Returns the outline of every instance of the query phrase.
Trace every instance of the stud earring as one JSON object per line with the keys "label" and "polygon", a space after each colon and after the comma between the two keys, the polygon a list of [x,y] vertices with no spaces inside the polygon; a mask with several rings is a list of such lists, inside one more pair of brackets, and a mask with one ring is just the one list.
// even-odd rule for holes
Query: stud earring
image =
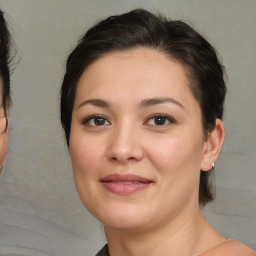
{"label": "stud earring", "polygon": [[213,161],[212,165],[212,169],[214,169],[215,165]]}

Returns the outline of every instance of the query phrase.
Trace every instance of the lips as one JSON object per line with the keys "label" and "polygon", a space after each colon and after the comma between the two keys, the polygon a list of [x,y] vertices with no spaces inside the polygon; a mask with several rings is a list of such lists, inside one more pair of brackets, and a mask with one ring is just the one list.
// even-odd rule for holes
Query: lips
{"label": "lips", "polygon": [[100,180],[105,188],[110,192],[115,194],[124,196],[127,195],[131,195],[147,188],[153,183],[152,181],[142,177],[133,174],[121,175],[117,174],[114,174],[106,176]]}

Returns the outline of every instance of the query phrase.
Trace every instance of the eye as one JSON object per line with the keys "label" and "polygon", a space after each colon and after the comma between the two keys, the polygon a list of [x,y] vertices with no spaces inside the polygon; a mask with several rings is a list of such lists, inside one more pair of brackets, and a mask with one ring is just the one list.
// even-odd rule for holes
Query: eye
{"label": "eye", "polygon": [[165,114],[155,114],[155,115],[150,117],[146,122],[146,124],[153,126],[162,126],[166,125],[177,122],[171,117]]}
{"label": "eye", "polygon": [[88,126],[99,126],[110,125],[110,122],[103,116],[97,115],[94,115],[90,116],[83,120],[82,124]]}

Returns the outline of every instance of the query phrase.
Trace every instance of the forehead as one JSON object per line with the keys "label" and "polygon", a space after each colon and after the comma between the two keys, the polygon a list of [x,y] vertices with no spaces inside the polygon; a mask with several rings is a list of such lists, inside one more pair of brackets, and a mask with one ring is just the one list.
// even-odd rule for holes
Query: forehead
{"label": "forehead", "polygon": [[177,91],[179,89],[182,94],[185,90],[191,93],[189,84],[189,80],[183,65],[178,61],[171,59],[168,55],[157,50],[146,48],[137,48],[130,50],[120,51],[109,53],[100,58],[87,67],[78,81],[77,94],[84,93],[90,94],[90,92],[94,91],[102,92],[106,90],[112,90],[112,93],[122,90],[132,89],[134,86],[138,90],[143,90],[143,87],[146,94],[153,90],[157,91],[161,90],[163,91],[172,89]]}

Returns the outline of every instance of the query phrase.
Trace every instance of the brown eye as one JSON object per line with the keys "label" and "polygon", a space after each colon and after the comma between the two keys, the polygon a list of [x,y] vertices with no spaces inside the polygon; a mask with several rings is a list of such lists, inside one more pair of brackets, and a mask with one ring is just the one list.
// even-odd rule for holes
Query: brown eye
{"label": "brown eye", "polygon": [[169,116],[162,114],[158,114],[160,115],[155,115],[152,117],[151,117],[147,120],[147,124],[153,126],[163,126],[168,124],[175,123],[175,120]]}
{"label": "brown eye", "polygon": [[166,117],[158,116],[160,117],[155,117],[154,120],[154,124],[157,125],[164,125],[165,124],[167,120]]}
{"label": "brown eye", "polygon": [[94,118],[93,121],[94,125],[98,126],[106,124],[105,123],[105,119],[104,119],[100,117],[98,118]]}
{"label": "brown eye", "polygon": [[101,116],[91,116],[87,118],[83,121],[83,125],[92,126],[100,126],[109,125],[110,123],[105,117]]}

